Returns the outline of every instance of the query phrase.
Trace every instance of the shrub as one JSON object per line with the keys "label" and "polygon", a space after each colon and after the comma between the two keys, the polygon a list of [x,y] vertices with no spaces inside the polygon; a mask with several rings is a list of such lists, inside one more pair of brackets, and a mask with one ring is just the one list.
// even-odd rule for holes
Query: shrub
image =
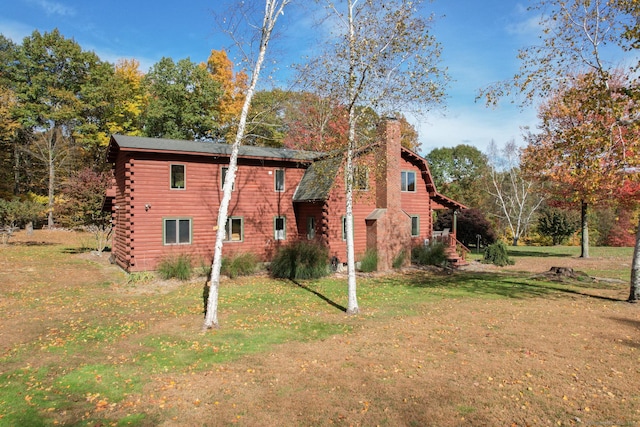
{"label": "shrub", "polygon": [[179,255],[174,257],[168,258],[161,261],[158,266],[157,271],[161,278],[164,279],[176,278],[180,280],[187,280],[191,278],[193,271],[190,257],[186,255]]}
{"label": "shrub", "polygon": [[257,269],[258,265],[258,259],[254,254],[248,253],[242,253],[244,254],[239,254],[232,257],[224,257],[222,260],[221,273],[231,278],[234,278],[240,276],[252,275]]}
{"label": "shrub", "polygon": [[489,246],[485,249],[483,261],[481,262],[488,264],[493,264],[499,266],[513,265],[515,262],[508,257],[507,247],[504,242],[499,241]]}
{"label": "shrub", "polygon": [[404,264],[405,262],[406,254],[405,250],[401,250],[394,258],[392,263],[392,267],[395,269],[401,268]]}
{"label": "shrub", "polygon": [[552,207],[546,207],[541,209],[538,215],[537,230],[542,236],[548,236],[551,240],[552,245],[558,245],[563,243],[579,229],[580,225],[579,219],[575,214],[568,211]]}
{"label": "shrub", "polygon": [[412,262],[419,265],[425,265],[444,266],[446,263],[445,244],[438,242],[428,245],[424,245],[417,246],[412,249]]}
{"label": "shrub", "polygon": [[328,267],[329,259],[328,252],[326,248],[316,243],[311,242],[299,241],[280,248],[273,259],[270,266],[270,272],[273,277],[277,278],[300,279],[308,279],[319,278],[327,275],[329,271]]}
{"label": "shrub", "polygon": [[377,270],[377,264],[378,260],[377,251],[372,249],[368,249],[364,253],[360,263],[360,271],[365,272],[372,272]]}

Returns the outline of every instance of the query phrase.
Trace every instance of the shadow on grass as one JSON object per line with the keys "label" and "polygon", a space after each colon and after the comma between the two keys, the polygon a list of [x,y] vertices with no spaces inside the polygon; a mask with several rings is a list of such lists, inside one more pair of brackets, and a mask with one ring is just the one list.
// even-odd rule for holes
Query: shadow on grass
{"label": "shadow on grass", "polygon": [[437,289],[442,289],[455,294],[472,296],[477,295],[492,296],[515,299],[536,298],[549,296],[555,294],[562,293],[615,302],[623,302],[627,300],[592,294],[586,290],[601,289],[602,285],[595,283],[586,283],[580,282],[563,284],[546,281],[537,281],[526,275],[522,274],[487,272],[458,272],[453,274],[437,276],[429,274],[414,273],[401,279],[390,279],[390,285]]}
{"label": "shadow on grass", "polygon": [[291,282],[301,288],[315,295],[332,306],[346,313],[347,309],[347,308],[333,301],[324,295],[293,279],[290,279]]}
{"label": "shadow on grass", "polygon": [[9,242],[8,245],[13,246],[25,246],[29,247],[34,246],[55,246],[60,244],[58,243],[39,241],[24,241],[22,242]]}
{"label": "shadow on grass", "polygon": [[551,257],[556,257],[563,258],[575,256],[570,253],[563,253],[540,251],[524,251],[510,249],[509,248],[507,252],[509,257],[515,257],[513,258],[524,257],[542,258]]}

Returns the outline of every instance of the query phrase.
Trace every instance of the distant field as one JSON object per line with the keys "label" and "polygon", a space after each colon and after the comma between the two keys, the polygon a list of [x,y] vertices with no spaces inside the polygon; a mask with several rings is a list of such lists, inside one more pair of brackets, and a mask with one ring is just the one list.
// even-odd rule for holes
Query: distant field
{"label": "distant field", "polygon": [[[470,426],[485,425],[638,425],[640,421],[640,306],[626,303],[631,248],[591,248],[591,259],[582,260],[577,247],[517,247],[510,250],[516,265],[502,269],[473,262],[466,270],[409,269],[387,275],[373,274],[358,276],[358,292],[361,314],[346,317],[346,278],[338,275],[322,280],[298,283],[270,279],[265,275],[222,281],[220,292],[220,329],[201,334],[204,277],[197,277],[188,282],[163,281],[150,276],[128,276],[116,267],[86,251],[91,237],[82,233],[37,231],[32,237],[20,233],[0,251],[0,426],[77,426],[294,425]],[[568,266],[604,280],[550,281],[535,278],[551,266]]]}

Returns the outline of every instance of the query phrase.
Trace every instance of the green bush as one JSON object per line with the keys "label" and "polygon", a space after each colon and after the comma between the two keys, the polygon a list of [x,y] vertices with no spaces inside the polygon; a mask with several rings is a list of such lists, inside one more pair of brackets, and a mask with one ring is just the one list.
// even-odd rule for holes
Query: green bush
{"label": "green bush", "polygon": [[378,260],[377,251],[372,249],[367,249],[365,253],[364,253],[360,262],[360,271],[365,272],[372,272],[377,270],[377,266]]}
{"label": "green bush", "polygon": [[396,269],[400,268],[404,265],[406,256],[406,254],[405,250],[401,250],[396,256],[393,260],[392,265],[393,268]]}
{"label": "green bush", "polygon": [[299,241],[280,248],[273,259],[270,266],[270,272],[273,277],[277,278],[300,279],[310,279],[319,278],[325,276],[329,273],[328,262],[329,264],[329,256],[326,248],[316,243]]}
{"label": "green bush", "polygon": [[258,268],[258,259],[254,254],[248,253],[245,253],[227,257],[222,258],[221,273],[231,278],[250,275],[256,272]]}
{"label": "green bush", "polygon": [[500,241],[490,245],[485,249],[484,253],[484,257],[482,262],[486,264],[493,264],[499,266],[513,265],[515,262],[508,257],[508,253],[506,244]]}
{"label": "green bush", "polygon": [[446,263],[445,244],[438,242],[428,245],[423,245],[417,246],[412,249],[412,262],[419,265],[425,265],[444,266]]}
{"label": "green bush", "polygon": [[161,278],[164,279],[176,278],[180,280],[188,280],[192,277],[193,270],[190,257],[186,255],[180,255],[168,258],[163,260],[158,264],[157,271]]}

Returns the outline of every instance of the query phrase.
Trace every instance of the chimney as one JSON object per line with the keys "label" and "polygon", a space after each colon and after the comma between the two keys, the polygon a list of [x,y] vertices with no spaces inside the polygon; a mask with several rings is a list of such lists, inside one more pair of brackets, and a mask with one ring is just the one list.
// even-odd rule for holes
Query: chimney
{"label": "chimney", "polygon": [[381,143],[380,149],[381,169],[378,174],[378,178],[376,197],[376,208],[395,209],[400,207],[400,184],[401,180],[400,176],[399,163],[401,147],[400,128],[400,122],[394,118],[385,118],[379,126],[380,143]]}

